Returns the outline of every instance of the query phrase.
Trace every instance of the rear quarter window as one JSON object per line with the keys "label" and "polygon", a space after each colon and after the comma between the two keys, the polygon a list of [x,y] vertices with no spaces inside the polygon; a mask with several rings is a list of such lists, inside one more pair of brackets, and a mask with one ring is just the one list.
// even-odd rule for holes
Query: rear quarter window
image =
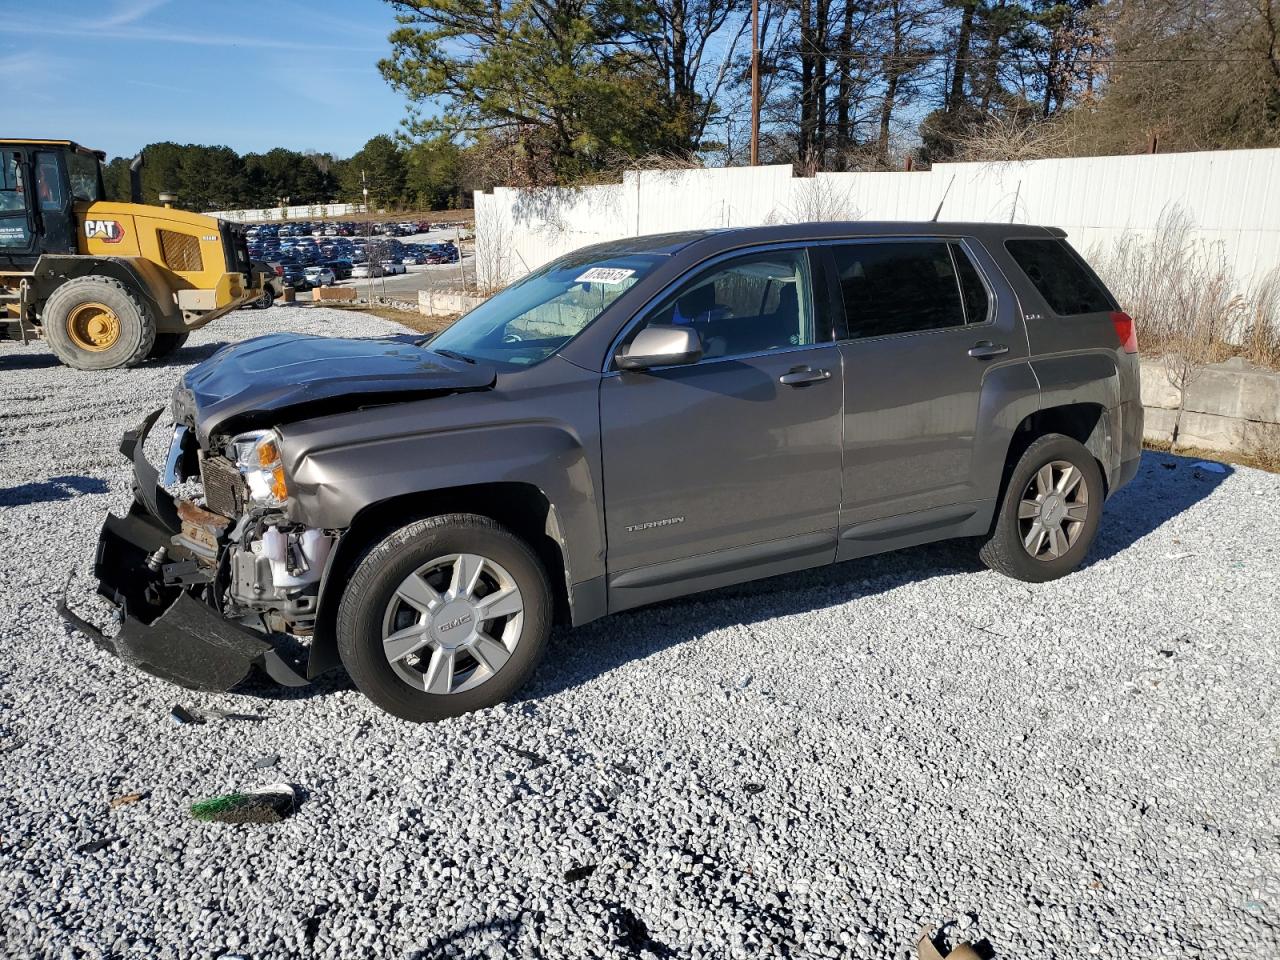
{"label": "rear quarter window", "polygon": [[1005,247],[1017,265],[1055,313],[1064,316],[1113,311],[1117,308],[1113,299],[1072,248],[1063,241],[1055,238],[1016,238],[1005,241]]}

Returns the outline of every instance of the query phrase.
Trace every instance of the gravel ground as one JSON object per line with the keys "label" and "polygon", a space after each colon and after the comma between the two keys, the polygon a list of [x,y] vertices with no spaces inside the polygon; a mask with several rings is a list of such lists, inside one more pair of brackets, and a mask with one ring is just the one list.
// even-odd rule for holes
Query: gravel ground
{"label": "gravel ground", "polygon": [[[389,329],[378,319],[314,308],[239,313],[196,335],[175,363],[92,375],[61,368],[43,347],[0,346],[0,896],[2,956],[319,957],[908,957],[918,924],[953,922],[948,935],[989,944],[996,957],[1272,957],[1280,953],[1280,784],[1276,676],[1280,663],[1280,477],[1246,469],[1215,475],[1182,458],[1149,453],[1137,480],[1113,500],[1087,568],[1060,582],[1030,588],[978,568],[965,544],[936,546],[752,584],[555,633],[544,669],[518,702],[432,726],[412,726],[380,713],[340,678],[303,694],[191,695],[127,668],[60,624],[53,606],[70,567],[87,568],[103,512],[128,505],[128,469],[114,449],[121,431],[167,399],[176,376],[219,342],[278,328],[369,335]],[[199,797],[280,780],[301,784],[307,797],[294,817],[277,826],[235,827],[191,821],[186,806]],[[255,716],[178,727],[168,716],[173,703]],[[95,610],[84,574],[72,582],[73,603]],[[110,811],[111,797],[145,791],[145,800]],[[275,769],[255,768],[255,759],[279,753]]]}

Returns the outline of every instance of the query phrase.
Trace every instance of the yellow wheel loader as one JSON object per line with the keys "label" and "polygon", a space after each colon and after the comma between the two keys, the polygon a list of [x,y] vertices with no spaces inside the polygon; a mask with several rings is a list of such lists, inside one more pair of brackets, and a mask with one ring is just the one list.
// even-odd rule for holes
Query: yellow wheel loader
{"label": "yellow wheel loader", "polygon": [[42,336],[64,364],[84,371],[126,367],[173,352],[185,342],[189,333],[242,304],[263,297],[262,276],[254,274],[242,228],[206,215],[140,204],[140,156],[130,167],[132,203],[106,202],[101,169],[105,155],[67,140],[0,139],[0,337],[25,341]]}

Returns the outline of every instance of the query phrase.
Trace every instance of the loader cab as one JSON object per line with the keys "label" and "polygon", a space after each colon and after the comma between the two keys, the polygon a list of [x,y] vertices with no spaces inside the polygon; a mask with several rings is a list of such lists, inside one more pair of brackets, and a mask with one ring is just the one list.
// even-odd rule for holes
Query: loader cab
{"label": "loader cab", "polygon": [[106,198],[101,170],[102,153],[89,150],[70,141],[38,141],[0,140],[0,269],[29,267],[44,253],[77,254],[78,237],[74,208],[76,203],[91,203]]}

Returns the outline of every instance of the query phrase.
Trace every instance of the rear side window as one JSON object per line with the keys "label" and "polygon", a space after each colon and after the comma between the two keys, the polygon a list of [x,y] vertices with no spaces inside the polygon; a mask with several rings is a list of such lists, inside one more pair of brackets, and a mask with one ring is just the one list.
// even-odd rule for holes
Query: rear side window
{"label": "rear side window", "polygon": [[1075,253],[1064,241],[1053,238],[1020,238],[1007,240],[1004,245],[1014,260],[1054,312],[1064,316],[1111,311],[1116,309],[1112,299]]}
{"label": "rear side window", "polygon": [[977,270],[962,246],[952,241],[951,248],[964,302],[967,322],[971,324],[984,322],[988,319],[990,303],[989,294]]}
{"label": "rear side window", "polygon": [[986,292],[975,272],[972,281],[977,284],[964,298],[949,243],[942,240],[870,242],[833,246],[832,250],[843,298],[848,338],[860,339],[964,326],[966,321],[965,298],[974,297],[973,309],[986,319]]}

